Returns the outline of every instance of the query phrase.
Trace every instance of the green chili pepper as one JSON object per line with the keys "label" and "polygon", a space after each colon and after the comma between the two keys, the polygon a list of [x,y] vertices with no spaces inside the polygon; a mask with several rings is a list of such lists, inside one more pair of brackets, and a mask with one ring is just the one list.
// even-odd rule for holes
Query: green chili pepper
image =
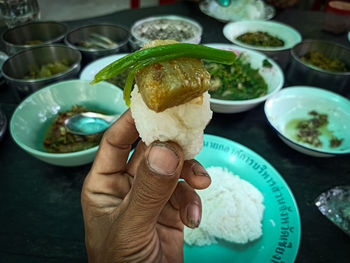
{"label": "green chili pepper", "polygon": [[130,104],[130,95],[132,90],[132,86],[136,72],[141,68],[147,65],[152,63],[155,59],[150,59],[148,60],[147,60],[140,62],[136,65],[130,70],[128,75],[126,81],[124,89],[124,99],[128,107]]}
{"label": "green chili pepper", "polygon": [[139,69],[150,64],[181,57],[186,57],[202,59],[218,63],[227,64],[232,64],[235,60],[236,56],[234,52],[217,49],[200,45],[185,43],[178,43],[174,44],[170,44],[139,50],[111,63],[97,73],[91,83],[92,84],[98,83],[98,82],[112,77],[130,68],[130,71],[124,89],[124,98],[128,106],[130,102],[130,97],[134,76]]}

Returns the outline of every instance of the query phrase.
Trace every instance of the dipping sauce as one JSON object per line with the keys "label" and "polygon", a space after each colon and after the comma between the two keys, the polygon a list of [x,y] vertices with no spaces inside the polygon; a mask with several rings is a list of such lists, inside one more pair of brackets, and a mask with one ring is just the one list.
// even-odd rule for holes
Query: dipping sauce
{"label": "dipping sauce", "polygon": [[326,114],[319,113],[316,111],[311,111],[307,114],[312,117],[309,119],[294,119],[289,122],[286,126],[286,131],[292,131],[292,137],[298,141],[309,144],[313,146],[318,148],[324,146],[320,138],[321,136],[326,137],[329,142],[329,147],[334,148],[338,147],[342,144],[343,140],[336,137],[333,132],[328,129],[328,115]]}
{"label": "dipping sauce", "polygon": [[255,46],[270,47],[279,47],[284,46],[284,41],[275,36],[273,36],[266,32],[258,31],[256,32],[248,32],[241,35],[237,37],[237,41],[238,40],[243,43]]}
{"label": "dipping sauce", "polygon": [[232,65],[228,65],[208,62],[203,63],[211,76],[211,87],[209,92],[213,98],[227,100],[243,100],[257,98],[266,95],[268,87],[264,79],[260,74],[258,69],[253,69],[250,64],[251,63],[246,62],[245,56],[239,55]]}
{"label": "dipping sauce", "polygon": [[311,51],[301,57],[302,58],[300,59],[306,63],[310,64],[322,69],[333,72],[346,72],[350,71],[349,67],[342,61],[338,59],[332,59],[326,56],[321,52],[317,51]]}
{"label": "dipping sauce", "polygon": [[59,113],[47,130],[44,136],[43,144],[45,151],[52,153],[66,153],[79,151],[94,147],[94,146],[98,145],[102,137],[103,133],[94,134],[90,135],[79,135],[73,134],[67,131],[64,125],[64,121],[69,117],[78,113],[92,111],[80,105],[74,105],[71,110]]}

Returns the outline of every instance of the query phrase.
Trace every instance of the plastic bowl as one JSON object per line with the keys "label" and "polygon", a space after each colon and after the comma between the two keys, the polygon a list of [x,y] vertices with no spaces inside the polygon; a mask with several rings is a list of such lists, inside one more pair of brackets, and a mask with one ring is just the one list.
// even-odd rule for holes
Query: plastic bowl
{"label": "plastic bowl", "polygon": [[[247,60],[253,68],[259,68],[259,73],[261,74],[268,86],[268,90],[266,95],[261,97],[245,100],[224,100],[212,98],[210,100],[211,109],[215,112],[222,113],[236,113],[245,111],[249,110],[258,105],[274,94],[282,88],[284,83],[284,77],[283,72],[279,66],[272,60],[268,58],[262,53],[250,50],[236,46],[228,44],[205,44],[208,46],[215,48],[229,50],[234,52],[237,54],[242,53],[247,55]],[[262,66],[263,62],[266,58],[272,65],[271,69]]]}
{"label": "plastic bowl", "polygon": [[[347,99],[335,93],[319,88],[304,86],[296,86],[294,87],[284,88],[266,101],[264,110],[269,123],[283,141],[292,148],[300,152],[311,156],[320,157],[330,157],[338,155],[343,155],[350,154],[350,123],[350,101]],[[322,142],[322,147],[315,147],[309,144],[298,141],[296,135],[296,130],[293,124],[295,120],[310,119],[309,111],[316,111],[320,113],[328,114],[328,124],[326,130],[319,137]],[[335,148],[329,147],[329,140],[332,134],[343,141],[341,145]]]}
{"label": "plastic bowl", "polygon": [[[272,58],[276,61],[283,67],[287,65],[289,58],[289,50],[297,44],[303,40],[300,33],[293,28],[287,25],[278,22],[270,21],[263,21],[250,20],[246,21],[231,22],[224,27],[223,32],[224,36],[230,41],[235,44],[246,48],[260,51]],[[246,44],[238,40],[236,38],[245,33],[250,32],[256,32],[259,31],[266,32],[269,34],[277,37],[284,41],[284,45],[280,47],[269,47],[257,46]]]}
{"label": "plastic bowl", "polygon": [[58,112],[70,110],[73,105],[81,105],[93,110],[103,111],[109,114],[123,113],[127,108],[124,103],[122,90],[107,82],[101,82],[90,86],[89,81],[79,80],[70,80],[56,83],[46,87],[36,92],[23,101],[16,109],[10,121],[10,132],[15,142],[24,150],[35,157],[43,161],[54,165],[63,166],[76,166],[86,164],[92,162],[97,152],[98,146],[81,151],[69,153],[49,153],[44,151],[43,143],[43,139],[45,132],[54,119]]}

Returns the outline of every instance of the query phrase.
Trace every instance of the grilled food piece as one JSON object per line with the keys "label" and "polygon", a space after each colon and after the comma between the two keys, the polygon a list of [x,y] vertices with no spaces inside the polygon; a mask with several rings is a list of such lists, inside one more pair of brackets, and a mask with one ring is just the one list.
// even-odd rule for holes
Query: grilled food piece
{"label": "grilled food piece", "polygon": [[[161,112],[168,108],[188,102],[195,98],[200,96],[210,88],[210,75],[204,67],[200,59],[190,58],[178,58],[162,62],[155,63],[142,68],[136,73],[135,78],[136,83],[144,101],[149,108],[157,112]],[[177,43],[176,41],[170,40],[155,40],[146,44],[143,48],[147,48],[162,45]]]}

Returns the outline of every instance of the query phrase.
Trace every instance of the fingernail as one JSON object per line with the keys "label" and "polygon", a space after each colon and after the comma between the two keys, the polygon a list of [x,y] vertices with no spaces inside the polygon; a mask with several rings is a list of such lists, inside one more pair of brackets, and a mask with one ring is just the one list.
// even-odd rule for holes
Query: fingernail
{"label": "fingernail", "polygon": [[197,176],[206,176],[208,177],[209,175],[205,169],[201,165],[197,164],[195,164],[192,168],[193,173]]}
{"label": "fingernail", "polygon": [[154,171],[159,174],[168,175],[172,175],[176,170],[178,166],[179,162],[179,158],[174,149],[173,149],[168,145],[160,143],[156,143],[158,144],[154,144],[150,150],[148,157],[148,164],[150,168]]}
{"label": "fingernail", "polygon": [[200,222],[200,215],[199,206],[192,204],[187,207],[187,215],[188,223],[190,227],[195,228],[199,226]]}

